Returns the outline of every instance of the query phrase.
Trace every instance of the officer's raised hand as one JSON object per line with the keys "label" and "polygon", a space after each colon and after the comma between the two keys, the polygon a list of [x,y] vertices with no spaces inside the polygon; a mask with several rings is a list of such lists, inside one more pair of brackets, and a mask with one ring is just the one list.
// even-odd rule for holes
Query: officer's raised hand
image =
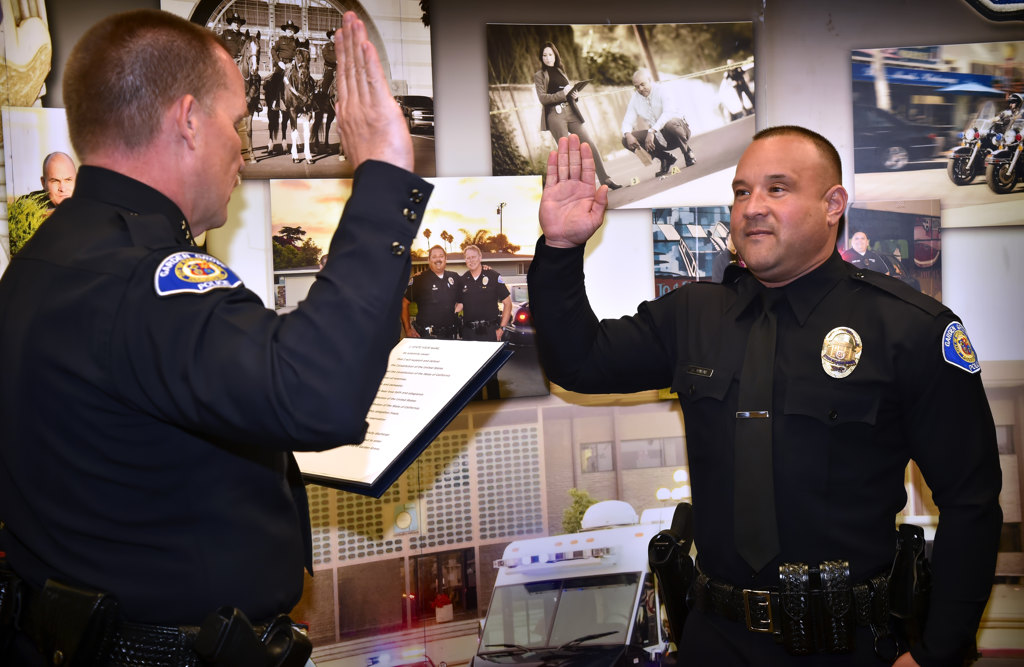
{"label": "officer's raised hand", "polygon": [[342,146],[347,157],[353,161],[353,167],[358,167],[364,160],[373,159],[391,163],[412,172],[414,161],[411,136],[400,108],[392,95],[375,47],[368,39],[364,23],[352,12],[345,12],[341,29],[335,35],[335,49],[338,65],[336,74],[337,100],[335,107]]}
{"label": "officer's raised hand", "polygon": [[547,163],[547,174],[541,201],[539,217],[546,244],[553,247],[573,247],[584,244],[602,224],[608,197],[608,187],[603,185],[595,190],[595,164],[590,146],[580,142],[578,135],[573,134],[558,140],[558,149],[550,152]]}

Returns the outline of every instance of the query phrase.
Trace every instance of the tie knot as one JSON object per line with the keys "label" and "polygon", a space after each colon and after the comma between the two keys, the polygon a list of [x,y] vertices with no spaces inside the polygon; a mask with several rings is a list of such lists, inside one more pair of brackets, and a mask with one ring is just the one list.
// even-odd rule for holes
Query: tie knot
{"label": "tie knot", "polygon": [[785,301],[785,294],[781,289],[765,288],[759,294],[762,310],[774,314],[778,313],[780,304]]}

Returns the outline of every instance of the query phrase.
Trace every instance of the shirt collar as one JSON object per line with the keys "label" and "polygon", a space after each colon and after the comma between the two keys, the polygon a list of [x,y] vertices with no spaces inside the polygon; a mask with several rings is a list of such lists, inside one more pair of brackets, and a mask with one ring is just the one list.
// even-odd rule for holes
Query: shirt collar
{"label": "shirt collar", "polygon": [[[824,263],[807,274],[778,289],[789,304],[799,324],[803,326],[815,308],[825,297],[847,274],[847,265],[836,249]],[[744,313],[762,290],[768,289],[759,282],[748,269],[738,267],[735,271],[727,270],[727,277],[736,283],[737,299],[729,309],[729,314],[737,318]]]}
{"label": "shirt collar", "polygon": [[83,164],[78,170],[74,196],[95,200],[138,216],[151,216],[166,219],[171,233],[176,241],[186,244],[190,244],[190,234],[185,216],[174,202],[161,192],[141,182],[123,174],[105,168]]}

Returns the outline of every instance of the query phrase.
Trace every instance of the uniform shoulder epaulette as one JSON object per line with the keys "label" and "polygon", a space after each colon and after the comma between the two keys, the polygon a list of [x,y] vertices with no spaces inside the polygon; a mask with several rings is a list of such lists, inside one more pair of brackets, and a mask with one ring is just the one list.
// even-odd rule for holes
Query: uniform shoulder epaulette
{"label": "uniform shoulder epaulette", "polygon": [[895,297],[920,309],[932,316],[937,316],[949,310],[944,304],[901,281],[881,273],[869,270],[858,269],[852,272],[853,278],[869,284],[890,294]]}

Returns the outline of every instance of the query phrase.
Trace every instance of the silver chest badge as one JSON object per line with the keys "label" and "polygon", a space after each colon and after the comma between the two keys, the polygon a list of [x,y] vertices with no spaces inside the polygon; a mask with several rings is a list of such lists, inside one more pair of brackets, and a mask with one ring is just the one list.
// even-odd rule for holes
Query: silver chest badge
{"label": "silver chest badge", "polygon": [[856,331],[848,327],[836,327],[826,334],[823,342],[821,354],[822,367],[827,374],[834,378],[843,378],[851,374],[858,365],[862,351],[862,340]]}

